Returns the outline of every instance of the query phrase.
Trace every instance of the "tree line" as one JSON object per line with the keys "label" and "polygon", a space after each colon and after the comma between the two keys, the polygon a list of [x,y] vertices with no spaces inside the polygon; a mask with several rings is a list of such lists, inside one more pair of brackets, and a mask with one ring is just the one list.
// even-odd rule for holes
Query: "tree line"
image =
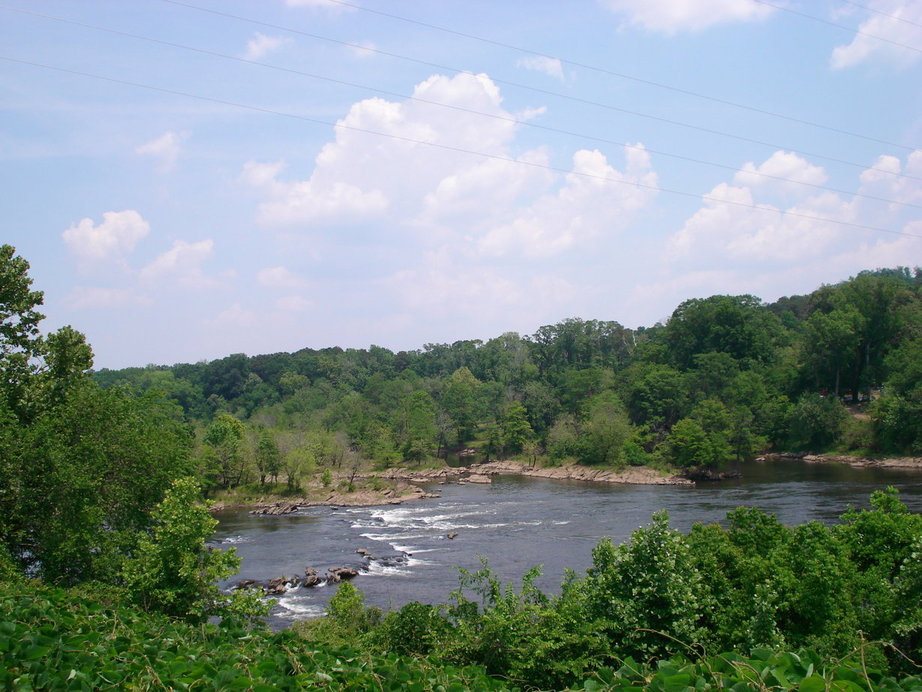
{"label": "tree line", "polygon": [[156,391],[182,407],[186,419],[198,428],[197,462],[208,485],[221,487],[280,478],[292,485],[319,468],[432,462],[448,452],[473,447],[485,458],[516,454],[535,463],[557,464],[569,461],[613,466],[650,464],[700,470],[721,468],[765,451],[837,451],[867,454],[922,454],[922,270],[903,268],[867,271],[839,283],[767,304],[752,296],[719,295],[682,302],[664,324],[632,330],[612,321],[568,319],[525,336],[510,332],[486,341],[468,340],[396,352],[377,346],[361,349],[328,348],[252,356],[237,354],[209,362],[96,371],[92,378],[104,387]]}

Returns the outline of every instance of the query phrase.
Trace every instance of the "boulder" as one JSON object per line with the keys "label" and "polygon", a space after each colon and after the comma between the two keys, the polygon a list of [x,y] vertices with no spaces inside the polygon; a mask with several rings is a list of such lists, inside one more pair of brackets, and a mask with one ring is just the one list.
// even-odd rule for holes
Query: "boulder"
{"label": "boulder", "polygon": [[459,533],[455,532],[451,532],[445,535],[449,539],[453,539],[457,537]]}
{"label": "boulder", "polygon": [[266,594],[271,596],[282,595],[291,588],[295,587],[299,584],[299,580],[297,578],[289,579],[286,577],[282,576],[271,580],[263,587]]}
{"label": "boulder", "polygon": [[304,577],[301,583],[303,587],[308,588],[313,588],[321,585],[325,583],[325,580],[322,578],[315,575],[317,574],[312,574]]}
{"label": "boulder", "polygon": [[339,567],[337,568],[330,568],[329,573],[336,576],[336,581],[346,580],[350,580],[358,576],[359,572],[355,569],[344,567]]}

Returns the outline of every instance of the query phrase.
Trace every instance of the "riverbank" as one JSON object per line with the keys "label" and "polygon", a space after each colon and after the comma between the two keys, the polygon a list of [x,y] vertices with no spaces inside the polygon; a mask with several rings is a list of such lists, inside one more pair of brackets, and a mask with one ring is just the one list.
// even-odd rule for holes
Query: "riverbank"
{"label": "riverbank", "polygon": [[797,459],[811,464],[834,463],[840,463],[859,468],[869,468],[892,469],[922,470],[922,457],[906,457],[876,458],[829,454],[802,454],[796,453],[782,454],[765,455],[757,459],[761,461],[769,461],[773,459]]}
{"label": "riverbank", "polygon": [[293,512],[300,507],[321,506],[371,506],[392,504],[396,505],[409,501],[438,497],[437,494],[426,493],[423,489],[406,480],[394,478],[385,483],[370,484],[367,477],[356,476],[356,487],[351,491],[345,485],[349,482],[347,477],[335,479],[336,486],[325,487],[318,483],[309,485],[304,495],[295,496],[266,493],[254,498],[243,498],[230,496],[216,500],[209,510],[212,512],[246,509],[261,514],[285,514]]}
{"label": "riverbank", "polygon": [[499,460],[466,467],[451,467],[415,470],[402,468],[393,468],[379,474],[380,478],[399,479],[415,482],[462,482],[489,483],[495,475],[508,475],[588,482],[635,485],[693,485],[692,481],[673,474],[672,475],[647,467],[627,467],[618,470],[594,468],[580,465],[567,465],[555,467],[533,467],[525,463],[509,460]]}
{"label": "riverbank", "polygon": [[300,507],[321,506],[379,506],[437,497],[437,494],[427,493],[417,484],[470,483],[491,483],[494,476],[507,475],[588,482],[629,485],[671,485],[692,486],[695,482],[680,476],[666,473],[647,467],[628,467],[618,470],[602,469],[576,465],[542,468],[511,460],[499,460],[466,467],[445,467],[418,469],[395,467],[380,472],[356,474],[353,479],[355,489],[351,492],[344,485],[349,481],[347,476],[334,478],[335,487],[325,488],[317,484],[311,484],[303,496],[294,497],[266,493],[254,498],[227,497],[218,499],[211,508],[212,512],[240,509],[246,509],[258,514],[279,515],[294,512]]}

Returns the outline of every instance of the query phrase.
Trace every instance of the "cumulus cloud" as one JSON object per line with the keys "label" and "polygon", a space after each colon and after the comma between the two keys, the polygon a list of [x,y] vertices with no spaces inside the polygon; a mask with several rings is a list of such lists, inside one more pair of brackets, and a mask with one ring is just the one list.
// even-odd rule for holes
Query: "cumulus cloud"
{"label": "cumulus cloud", "polygon": [[149,232],[150,226],[136,210],[126,210],[119,212],[110,211],[104,213],[102,223],[95,225],[92,219],[85,218],[64,231],[62,235],[64,241],[79,260],[88,263],[123,260]]}
{"label": "cumulus cloud", "polygon": [[773,12],[774,8],[754,0],[600,0],[601,4],[617,14],[625,16],[630,24],[638,25],[650,30],[672,34],[682,31],[698,31],[720,23],[761,20]]}
{"label": "cumulus cloud", "polygon": [[[918,215],[905,206],[889,204],[866,198],[804,188],[790,205],[782,206],[767,201],[768,188],[778,184],[795,189],[787,183],[760,181],[752,174],[756,171],[776,171],[796,180],[825,181],[823,170],[792,154],[778,152],[760,165],[747,163],[734,177],[733,183],[719,183],[704,197],[703,204],[668,241],[668,258],[674,262],[681,262],[690,267],[712,267],[716,265],[755,266],[768,264],[776,267],[795,266],[821,256],[829,258],[856,252],[869,235],[858,226],[882,227],[909,233],[908,228],[917,223]],[[905,164],[892,157],[880,157],[874,167],[862,172],[857,190],[859,194],[875,194],[898,202],[918,199],[922,192],[922,186],[917,179],[895,176],[891,174],[922,167],[922,151],[912,152]]]}
{"label": "cumulus cloud", "polygon": [[842,69],[854,66],[869,60],[877,59],[903,66],[910,64],[918,60],[921,54],[917,51],[903,46],[922,46],[922,4],[915,0],[867,0],[868,16],[860,25],[854,38],[849,44],[836,47],[831,55],[830,64],[833,69]]}
{"label": "cumulus cloud", "polygon": [[768,159],[758,166],[748,161],[734,177],[734,184],[754,188],[767,188],[771,187],[803,192],[805,186],[815,186],[822,185],[827,181],[828,177],[822,167],[811,164],[796,153],[781,151],[777,151]]}
{"label": "cumulus cloud", "polygon": [[535,257],[548,256],[582,245],[603,233],[612,234],[622,230],[630,224],[636,212],[646,206],[656,194],[657,176],[652,170],[648,154],[641,148],[628,148],[628,166],[624,173],[612,167],[600,151],[579,150],[574,154],[571,172],[565,176],[565,182],[558,190],[543,195],[509,222],[492,228],[479,240],[478,247],[483,254],[496,256],[516,252]]}
{"label": "cumulus cloud", "polygon": [[[285,180],[285,162],[250,162],[245,165],[240,179],[263,196],[258,218],[264,225],[288,226],[307,223],[360,223],[364,232],[415,234],[431,246],[452,242],[455,251],[470,258],[512,256],[540,259],[624,230],[655,195],[657,177],[643,146],[624,148],[625,166],[621,172],[599,151],[575,151],[569,173],[562,175],[553,170],[547,153],[542,147],[514,154],[519,123],[516,116],[503,108],[501,91],[487,75],[462,74],[452,77],[434,75],[415,86],[414,95],[427,101],[455,105],[465,110],[450,110],[417,101],[395,102],[373,97],[353,105],[336,132],[335,140],[326,144],[316,158],[310,177],[304,180]],[[376,137],[358,130],[369,130],[393,136]],[[468,110],[491,114],[496,118],[485,118]],[[419,142],[431,142],[441,146],[431,147]],[[539,107],[527,115],[543,112]]]}
{"label": "cumulus cloud", "polygon": [[149,283],[172,284],[188,288],[200,288],[214,285],[216,281],[206,276],[202,268],[202,263],[213,254],[214,242],[210,239],[192,243],[181,240],[174,241],[172,248],[160,255],[141,270],[140,275],[141,280]]}
{"label": "cumulus cloud", "polygon": [[905,204],[922,204],[922,185],[919,181],[922,177],[922,150],[916,150],[909,155],[904,165],[900,159],[891,155],[881,155],[872,166],[861,174],[861,192],[871,194]]}
{"label": "cumulus cloud", "polygon": [[247,42],[246,49],[242,57],[248,60],[257,60],[264,57],[269,54],[278,50],[286,45],[291,43],[291,39],[287,37],[269,36],[256,31],[255,36]]}
{"label": "cumulus cloud", "polygon": [[260,285],[270,288],[277,289],[299,289],[307,286],[308,282],[299,276],[283,266],[278,266],[260,270],[257,275],[257,280]]}
{"label": "cumulus cloud", "polygon": [[154,158],[158,172],[168,172],[174,169],[180,155],[183,141],[188,137],[188,133],[179,133],[172,131],[167,131],[162,135],[140,145],[135,149],[136,153]]}
{"label": "cumulus cloud", "polygon": [[557,79],[563,81],[564,75],[562,65],[560,59],[543,56],[533,56],[520,59],[517,63],[517,65],[529,70],[541,72]]}
{"label": "cumulus cloud", "polygon": [[240,178],[267,197],[260,207],[259,221],[270,226],[311,222],[345,222],[373,218],[378,221],[386,214],[408,214],[407,206],[417,208],[433,184],[463,168],[479,163],[480,159],[464,150],[505,156],[517,126],[513,115],[502,108],[499,88],[485,75],[461,74],[453,77],[435,75],[416,86],[413,95],[419,99],[495,115],[502,119],[484,118],[478,114],[443,108],[419,101],[392,102],[381,98],[366,99],[353,105],[346,116],[339,121],[334,140],[326,144],[316,158],[314,170],[308,179],[289,181],[281,179],[284,163],[248,162]]}

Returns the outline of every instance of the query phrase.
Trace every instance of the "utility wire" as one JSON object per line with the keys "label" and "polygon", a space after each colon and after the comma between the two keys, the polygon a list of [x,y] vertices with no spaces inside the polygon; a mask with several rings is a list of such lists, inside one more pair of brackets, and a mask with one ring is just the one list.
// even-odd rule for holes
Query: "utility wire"
{"label": "utility wire", "polygon": [[842,2],[864,10],[868,12],[877,14],[890,19],[922,28],[922,23],[917,22],[889,13],[861,4],[852,0],[841,0]]}
{"label": "utility wire", "polygon": [[[776,4],[767,0],[752,0],[755,2],[769,7],[805,18],[861,36],[865,36],[876,40],[919,53],[922,53],[922,48],[899,42],[877,35],[854,29],[848,26],[785,6]],[[331,2],[336,0],[327,0]]]}
{"label": "utility wire", "polygon": [[[651,120],[671,125],[773,149],[789,150],[807,157],[819,159],[863,170],[870,170],[891,176],[922,180],[913,176],[826,155],[753,138],[747,137],[629,109],[507,80],[491,77],[492,81],[497,84],[521,89],[578,103]],[[284,26],[173,0],[161,0],[164,2],[264,27],[278,30],[347,47],[377,54],[432,68],[461,74],[474,75],[472,71],[444,65],[316,34]]]}
{"label": "utility wire", "polygon": [[[800,124],[912,151],[915,147],[881,139],[871,136],[775,112],[659,82],[634,76],[609,69],[573,60],[545,54],[539,51],[494,40],[472,34],[355,4],[344,0],[326,0],[331,3],[346,7],[435,30],[491,45],[535,56],[557,60],[561,63],[630,81],[737,108]],[[166,2],[194,7],[175,0],[163,0]],[[762,0],[754,0],[773,7],[777,7]],[[919,50],[910,46],[903,46],[915,50]]]}
{"label": "utility wire", "polygon": [[543,164],[502,155],[475,151],[461,147],[378,131],[276,110],[264,107],[221,99],[82,71],[39,63],[0,55],[0,60],[8,62],[147,90],[257,112],[264,113],[325,126],[340,130],[347,130],[452,152],[465,154],[522,166],[623,185],[631,187],[734,206],[776,215],[799,218],[864,230],[922,239],[922,235],[788,210],[784,211],[760,205],[720,198],[709,195],[664,188],[638,181],[630,181]]}
{"label": "utility wire", "polygon": [[[350,87],[362,89],[385,95],[511,123],[535,129],[584,139],[599,143],[603,143],[736,172],[739,167],[649,148],[643,145],[627,143],[539,124],[513,117],[484,112],[453,104],[449,104],[330,77],[204,49],[59,17],[23,10],[15,9],[14,11],[41,18],[82,27],[89,29],[228,60]],[[922,205],[909,202],[904,202],[868,194],[855,192],[752,170],[748,174],[770,179],[897,205],[922,209]],[[11,9],[1,4],[0,9]]]}

